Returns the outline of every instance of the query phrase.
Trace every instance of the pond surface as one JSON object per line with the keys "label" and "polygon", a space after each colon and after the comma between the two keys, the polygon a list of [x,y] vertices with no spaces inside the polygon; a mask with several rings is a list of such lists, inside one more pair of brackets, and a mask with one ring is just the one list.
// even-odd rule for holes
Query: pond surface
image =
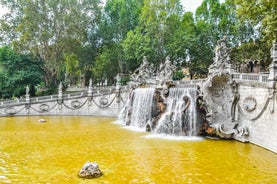
{"label": "pond surface", "polygon": [[[251,144],[246,144],[235,141],[227,141],[187,138],[180,137],[173,139],[165,139],[171,136],[164,136],[156,137],[150,133],[131,131],[118,124],[114,123],[115,119],[99,117],[52,116],[47,117],[34,117],[10,117],[0,118],[0,183],[28,184],[33,183],[65,184],[107,183],[116,184],[133,183],[146,184],[150,183],[161,184],[173,183],[178,184],[214,184],[218,183],[227,184],[270,184],[277,183],[277,154]],[[96,179],[81,179],[76,176],[84,163],[89,160],[97,162],[104,175]],[[43,118],[48,122],[42,123],[38,122],[39,118]]]}

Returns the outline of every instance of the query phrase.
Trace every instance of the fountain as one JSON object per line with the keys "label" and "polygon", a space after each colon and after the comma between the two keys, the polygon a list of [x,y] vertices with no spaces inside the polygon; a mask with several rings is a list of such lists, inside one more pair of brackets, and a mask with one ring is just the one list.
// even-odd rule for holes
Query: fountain
{"label": "fountain", "polygon": [[[176,68],[166,56],[165,62],[160,64],[157,74],[154,76],[150,76],[156,78],[156,82],[147,83],[149,75],[149,67],[144,66],[150,66],[145,56],[142,64],[139,68],[139,72],[135,71],[132,75],[132,79],[136,81],[131,81],[129,84],[133,89],[130,94],[127,102],[119,117],[124,123],[126,125],[134,126],[142,128],[149,132],[164,133],[162,134],[181,135],[194,136],[199,134],[202,122],[199,117],[196,107],[197,91],[196,87],[182,87],[173,82],[172,75]],[[137,80],[138,79],[144,79],[142,80]]]}
{"label": "fountain", "polygon": [[[155,76],[151,75],[149,63],[144,56],[143,64],[137,69],[131,78],[136,80],[129,83],[137,85],[131,85],[132,91],[123,111],[124,116],[123,121],[125,125],[137,126],[144,129],[149,132],[177,135],[193,136],[202,135],[219,138],[228,139],[235,139],[244,142],[248,142],[249,130],[248,125],[239,118],[239,105],[240,101],[239,84],[231,77],[232,69],[229,57],[230,50],[226,44],[226,36],[219,40],[215,52],[214,62],[210,65],[208,77],[195,85],[182,85],[178,82],[172,80],[173,73],[176,68],[167,57],[164,63],[161,63]],[[243,105],[249,106],[254,99],[251,96],[244,99]],[[147,83],[149,77],[156,77],[156,83]],[[243,107],[249,112],[253,111],[255,108],[248,110],[248,107]]]}

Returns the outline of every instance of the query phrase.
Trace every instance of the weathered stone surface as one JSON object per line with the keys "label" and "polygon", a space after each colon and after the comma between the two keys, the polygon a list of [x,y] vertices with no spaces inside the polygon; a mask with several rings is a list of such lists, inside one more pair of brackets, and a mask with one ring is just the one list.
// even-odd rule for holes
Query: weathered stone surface
{"label": "weathered stone surface", "polygon": [[81,178],[91,179],[100,177],[103,174],[99,168],[98,164],[95,162],[91,162],[87,161],[83,166],[78,175]]}

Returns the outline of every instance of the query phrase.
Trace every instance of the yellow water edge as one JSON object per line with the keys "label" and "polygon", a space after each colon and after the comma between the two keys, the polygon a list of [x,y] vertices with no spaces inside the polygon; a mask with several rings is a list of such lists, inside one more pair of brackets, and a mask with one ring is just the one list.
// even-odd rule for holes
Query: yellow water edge
{"label": "yellow water edge", "polygon": [[[0,118],[0,183],[31,184],[85,184],[89,183],[114,184],[147,184],[151,183],[156,184],[253,184],[277,184],[277,154],[260,147],[250,144],[246,144],[235,141],[209,140],[205,139],[191,141],[179,139],[171,140],[161,138],[149,137],[149,133],[143,132],[137,132],[126,129],[121,125],[114,123],[115,119],[111,118],[83,116],[59,116],[39,117],[34,116],[30,117],[10,117]],[[103,173],[102,177],[94,179],[82,179],[76,176],[86,161],[96,161]],[[43,118],[47,122],[38,122]]]}

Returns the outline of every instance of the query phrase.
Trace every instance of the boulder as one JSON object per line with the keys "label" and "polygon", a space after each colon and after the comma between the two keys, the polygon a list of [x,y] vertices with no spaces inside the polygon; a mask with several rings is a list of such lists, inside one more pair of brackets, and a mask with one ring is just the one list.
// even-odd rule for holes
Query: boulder
{"label": "boulder", "polygon": [[102,177],[102,173],[100,169],[99,168],[98,164],[95,162],[91,162],[87,161],[83,166],[78,175],[81,178],[91,179],[100,177],[101,175]]}

